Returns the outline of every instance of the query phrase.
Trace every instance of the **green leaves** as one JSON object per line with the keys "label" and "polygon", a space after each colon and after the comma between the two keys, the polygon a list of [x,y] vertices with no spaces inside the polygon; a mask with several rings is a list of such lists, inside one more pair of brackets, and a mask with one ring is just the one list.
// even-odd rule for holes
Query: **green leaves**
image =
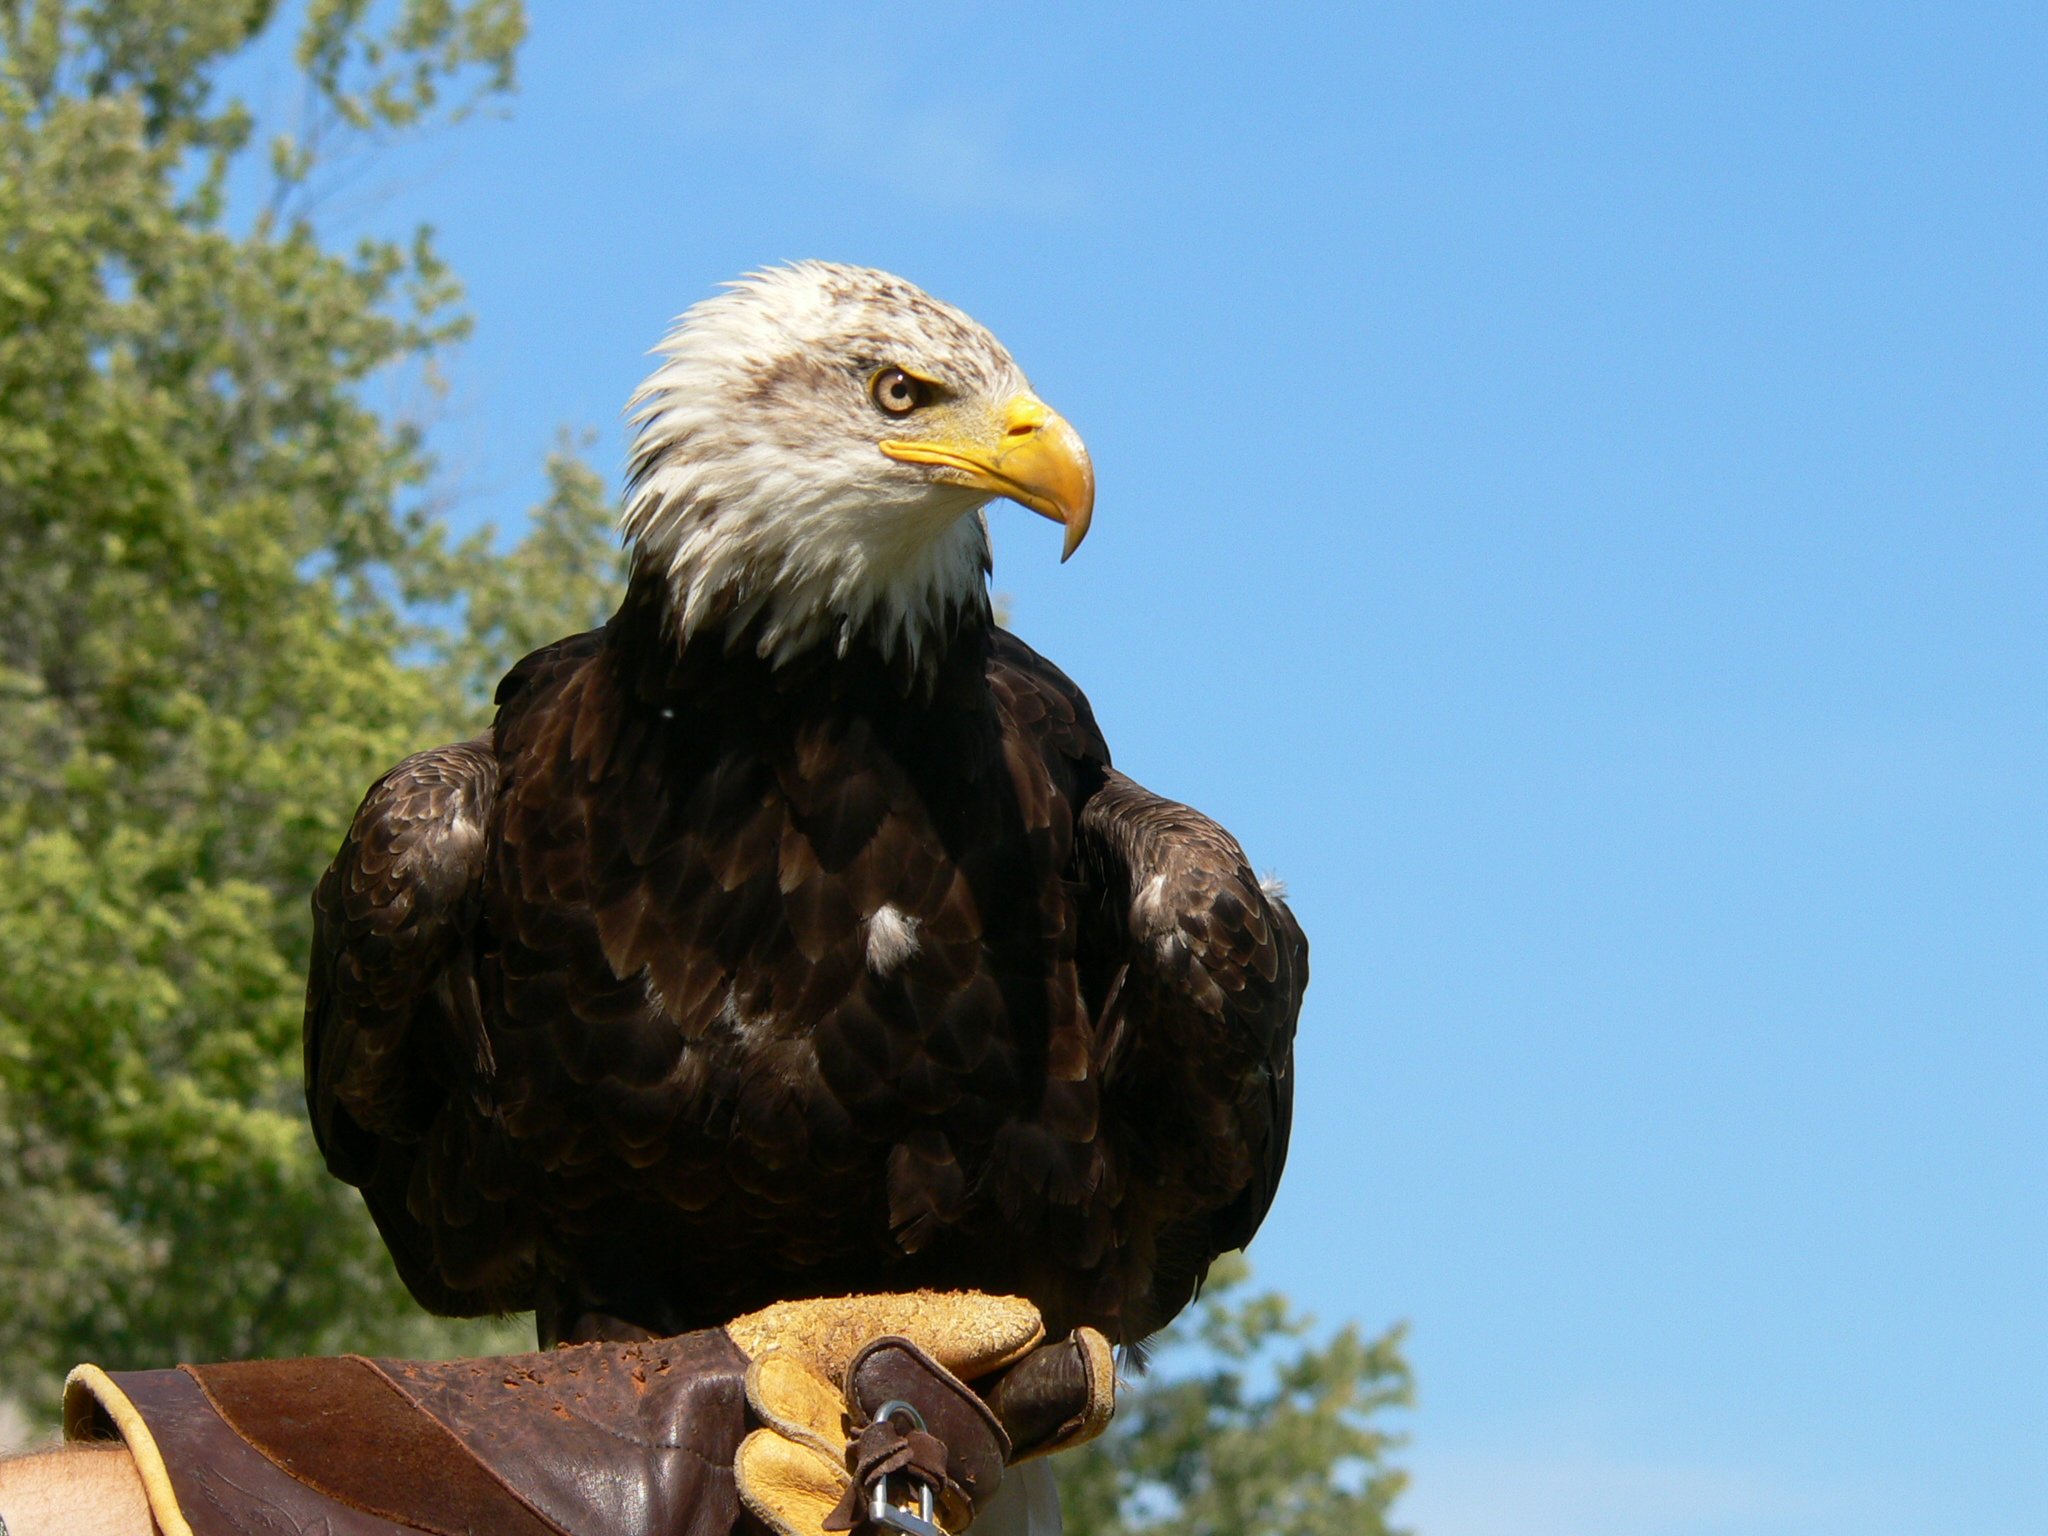
{"label": "green leaves", "polygon": [[1156,1342],[1153,1372],[1125,1386],[1112,1427],[1101,1439],[1058,1463],[1069,1533],[1085,1536],[1393,1536],[1388,1512],[1407,1479],[1386,1460],[1401,1439],[1382,1426],[1386,1413],[1412,1403],[1412,1383],[1399,1326],[1369,1340],[1349,1324],[1320,1343],[1307,1343],[1313,1325],[1272,1292],[1230,1300],[1248,1274],[1241,1257],[1220,1261],[1197,1308]]}
{"label": "green leaves", "polygon": [[616,606],[624,579],[623,556],[611,532],[617,515],[598,477],[566,438],[547,459],[549,494],[533,511],[526,534],[512,550],[498,551],[495,531],[487,527],[452,549],[444,559],[437,584],[423,595],[465,602],[465,626],[449,638],[442,653],[445,667],[461,682],[465,708],[481,712],[488,704],[498,681],[515,661],[542,645],[603,623]]}
{"label": "green leaves", "polygon": [[[425,237],[333,250],[304,213],[227,228],[218,194],[226,158],[249,152],[249,115],[212,99],[216,68],[270,21],[270,8],[197,0],[111,1],[0,10],[0,1096],[0,1380],[42,1404],[62,1369],[82,1357],[117,1366],[352,1348],[450,1350],[524,1344],[525,1330],[461,1331],[423,1319],[403,1293],[355,1194],[324,1174],[306,1128],[298,1080],[307,895],[368,783],[402,754],[480,723],[473,669],[511,633],[586,624],[609,559],[601,543],[559,578],[525,545],[460,566],[417,501],[431,471],[415,431],[372,410],[361,388],[394,368],[419,368],[463,329],[459,289]],[[458,75],[471,95],[503,88],[524,19],[516,3],[403,6],[375,48],[374,67],[405,83],[352,118],[378,134],[426,122]],[[314,7],[308,23],[341,61],[309,93],[340,89],[370,56],[359,7]],[[556,541],[592,527],[603,499],[567,465],[581,501],[540,521]],[[349,143],[330,119],[300,177]],[[474,638],[463,621],[479,597],[492,616]],[[413,603],[429,591],[443,604],[431,622]]]}
{"label": "green leaves", "polygon": [[368,0],[312,0],[297,56],[318,96],[351,129],[408,128],[421,122],[442,105],[444,89],[473,70],[481,76],[470,94],[447,112],[451,120],[460,120],[486,95],[509,91],[515,81],[514,62],[527,25],[520,0],[405,0],[389,28],[380,34],[365,25],[373,9]]}

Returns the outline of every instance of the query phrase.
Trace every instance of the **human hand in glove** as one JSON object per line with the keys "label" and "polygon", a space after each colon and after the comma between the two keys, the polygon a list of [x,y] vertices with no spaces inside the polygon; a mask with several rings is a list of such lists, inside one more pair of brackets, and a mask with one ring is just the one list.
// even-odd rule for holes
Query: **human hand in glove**
{"label": "human hand in glove", "polygon": [[734,1465],[745,1506],[782,1536],[825,1536],[871,1524],[920,1536],[962,1531],[999,1487],[1005,1466],[1082,1443],[1101,1431],[1113,1410],[1114,1365],[1106,1338],[1089,1328],[1048,1345],[1038,1311],[1022,1299],[971,1293],[920,1292],[783,1303],[733,1321],[725,1331],[750,1358],[745,1391],[757,1428],[744,1440]]}

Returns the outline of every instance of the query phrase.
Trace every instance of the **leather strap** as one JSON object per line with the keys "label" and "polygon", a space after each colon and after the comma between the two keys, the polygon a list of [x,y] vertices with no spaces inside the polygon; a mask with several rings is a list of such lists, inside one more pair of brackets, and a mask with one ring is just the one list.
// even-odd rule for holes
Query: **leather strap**
{"label": "leather strap", "polygon": [[862,1430],[851,1448],[851,1479],[840,1502],[823,1522],[826,1531],[853,1531],[868,1518],[869,1496],[876,1481],[904,1471],[933,1491],[935,1499],[960,1498],[960,1491],[947,1474],[947,1445],[929,1433],[910,1424],[909,1416],[899,1408],[887,1418],[870,1423]]}

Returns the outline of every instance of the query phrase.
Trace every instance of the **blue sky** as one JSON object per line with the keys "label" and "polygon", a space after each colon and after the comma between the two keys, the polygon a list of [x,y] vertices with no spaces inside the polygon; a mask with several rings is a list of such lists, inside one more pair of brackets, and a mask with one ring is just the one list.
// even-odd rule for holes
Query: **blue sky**
{"label": "blue sky", "polygon": [[1065,569],[1046,524],[998,506],[998,578],[1023,633],[1084,685],[1125,768],[1218,816],[1288,881],[1315,948],[1293,1159],[1254,1256],[1259,1275],[1329,1319],[1410,1320],[1420,1384],[1405,1514],[1429,1536],[2036,1532],[2048,1526],[2048,1132],[2048,518],[2048,11],[2026,6],[729,6],[540,2],[513,115],[439,136],[355,193],[364,225],[433,219],[478,316],[436,438],[465,517],[517,521],[558,427],[590,427],[608,474],[622,457],[618,412],[670,316],[747,267],[810,254],[895,268],[987,321],[1092,445],[1101,481],[1094,534]]}

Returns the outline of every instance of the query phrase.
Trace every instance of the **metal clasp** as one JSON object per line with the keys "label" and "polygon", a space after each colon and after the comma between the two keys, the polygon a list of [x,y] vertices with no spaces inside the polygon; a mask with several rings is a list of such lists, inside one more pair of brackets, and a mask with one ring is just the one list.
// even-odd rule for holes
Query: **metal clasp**
{"label": "metal clasp", "polygon": [[890,1474],[878,1479],[873,1487],[869,1510],[869,1522],[879,1529],[900,1532],[907,1536],[946,1536],[934,1518],[933,1492],[929,1484],[906,1474],[901,1474],[916,1490],[917,1510],[915,1514],[892,1497],[889,1490]]}
{"label": "metal clasp", "polygon": [[[935,1519],[933,1488],[926,1482],[907,1471],[897,1474],[885,1474],[876,1480],[871,1491],[868,1514],[869,1523],[880,1530],[898,1532],[905,1536],[947,1536]],[[923,1417],[913,1406],[903,1400],[890,1400],[874,1414],[874,1423],[887,1423],[897,1412],[906,1415],[919,1432],[927,1431]],[[910,1485],[900,1498],[889,1491],[892,1475]],[[916,1512],[912,1514],[908,1501],[911,1488],[915,1489]]]}

